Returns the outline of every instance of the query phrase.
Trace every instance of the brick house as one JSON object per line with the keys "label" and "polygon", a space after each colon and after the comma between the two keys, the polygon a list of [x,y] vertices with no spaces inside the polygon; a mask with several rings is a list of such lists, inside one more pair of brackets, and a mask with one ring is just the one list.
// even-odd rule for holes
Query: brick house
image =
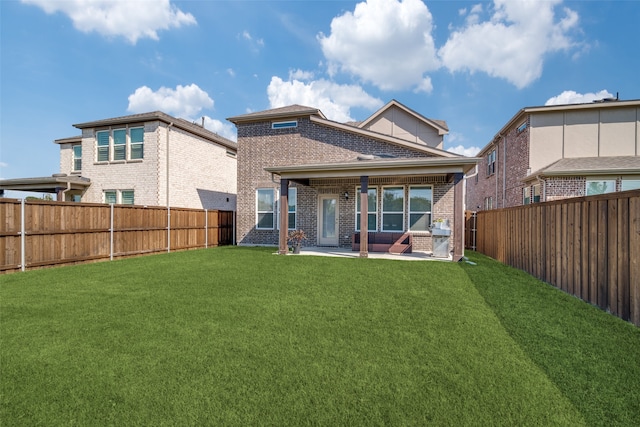
{"label": "brick house", "polygon": [[58,200],[92,203],[109,203],[231,210],[235,210],[236,188],[237,144],[208,130],[197,124],[156,111],[77,124],[73,125],[83,132],[80,136],[55,140],[60,147],[60,173],[49,177],[5,180],[0,182],[0,188],[16,190],[58,193]]}
{"label": "brick house", "polygon": [[456,261],[463,255],[463,175],[475,166],[477,159],[464,157],[442,150],[443,136],[448,130],[444,122],[429,119],[393,100],[362,123],[340,123],[329,120],[318,109],[296,105],[231,117],[238,130],[238,180],[237,241],[242,245],[277,245],[281,254],[288,253],[287,231],[298,229],[303,230],[308,238],[302,243],[307,246],[353,247],[354,235],[362,236],[359,246],[360,256],[366,257],[369,250],[368,239],[375,234],[398,233],[411,236],[413,250],[432,251],[432,223],[437,219],[446,220],[451,226],[450,248]]}
{"label": "brick house", "polygon": [[472,210],[485,210],[608,192],[640,188],[640,100],[622,101],[610,99],[592,103],[522,108],[511,119],[477,155],[480,159],[476,172],[466,175],[466,208]]}

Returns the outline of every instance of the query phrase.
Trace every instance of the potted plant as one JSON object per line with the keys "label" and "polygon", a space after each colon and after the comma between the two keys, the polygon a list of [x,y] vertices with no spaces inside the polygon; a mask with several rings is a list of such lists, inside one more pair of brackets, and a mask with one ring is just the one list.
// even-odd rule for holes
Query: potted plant
{"label": "potted plant", "polygon": [[435,220],[432,226],[433,228],[438,229],[442,228],[444,221],[442,218],[439,218]]}
{"label": "potted plant", "polygon": [[291,243],[292,243],[293,247],[293,253],[295,254],[299,254],[302,240],[306,239],[306,236],[303,230],[294,230],[289,233],[288,238]]}

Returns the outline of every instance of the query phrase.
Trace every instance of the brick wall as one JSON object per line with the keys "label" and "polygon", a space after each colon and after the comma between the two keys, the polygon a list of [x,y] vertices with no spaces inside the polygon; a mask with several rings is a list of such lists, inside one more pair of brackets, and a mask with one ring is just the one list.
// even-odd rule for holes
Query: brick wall
{"label": "brick wall", "polygon": [[[494,140],[491,148],[487,148],[482,154],[482,159],[479,163],[477,177],[466,178],[466,210],[485,210],[485,198],[491,197],[493,208],[499,208],[522,205],[522,190],[525,186],[521,180],[527,176],[529,164],[529,118],[527,118],[527,127],[519,132],[518,127],[522,125],[524,120],[514,124],[505,135]],[[494,148],[496,153],[495,173],[488,174],[488,163],[487,156]]]}
{"label": "brick wall", "polygon": [[[171,206],[180,207],[231,210],[235,210],[236,179],[236,159],[228,156],[225,148],[217,145],[179,129],[172,128],[170,135],[169,172],[169,202]],[[135,205],[166,206],[167,180],[166,124],[158,121],[144,123],[144,158],[113,162],[97,162],[95,131],[100,129],[89,128],[83,129],[82,140],[82,170],[80,175],[91,179],[91,184],[82,197],[82,202],[93,203],[101,203],[105,200],[103,194],[105,190],[133,190]],[[61,144],[60,165],[60,172],[72,175],[72,144]]]}
{"label": "brick wall", "polygon": [[[238,129],[238,192],[237,241],[241,244],[255,244],[278,245],[278,230],[256,230],[256,188],[271,188],[279,190],[280,186],[279,178],[265,171],[265,167],[349,161],[355,161],[359,154],[388,154],[398,157],[428,157],[427,154],[364,137],[356,134],[312,123],[308,118],[299,118],[297,128],[272,130],[270,121],[246,124],[240,123]],[[308,237],[305,245],[316,245],[318,224],[318,197],[322,194],[333,194],[338,196],[339,234],[339,245],[345,247],[351,246],[351,236],[355,229],[355,213],[356,189],[359,185],[359,178],[327,180],[311,180],[310,186],[289,183],[297,188],[298,216],[297,228],[303,229]],[[442,181],[433,182],[430,177],[422,177],[422,181],[397,179],[384,182],[377,178],[371,177],[369,186],[381,189],[382,185],[402,185],[431,183],[434,188],[433,218],[446,218],[453,222],[453,184]],[[431,250],[431,238],[428,232],[414,240],[417,250]],[[349,193],[348,200],[343,194]]]}

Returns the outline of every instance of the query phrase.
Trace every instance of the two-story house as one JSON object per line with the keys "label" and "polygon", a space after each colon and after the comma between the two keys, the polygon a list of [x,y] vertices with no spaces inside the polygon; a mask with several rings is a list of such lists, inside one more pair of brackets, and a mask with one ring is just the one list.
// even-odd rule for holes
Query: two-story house
{"label": "two-story house", "polygon": [[238,184],[237,241],[242,245],[277,245],[281,254],[288,252],[287,234],[291,229],[303,230],[307,237],[306,246],[353,247],[355,234],[361,236],[359,246],[360,256],[367,257],[369,236],[396,233],[411,236],[414,250],[432,251],[432,225],[437,219],[449,223],[452,231],[450,246],[455,261],[461,258],[463,249],[463,175],[476,165],[477,159],[464,157],[442,150],[443,135],[448,132],[446,123],[427,118],[394,100],[390,102],[362,123],[340,123],[329,120],[316,108],[295,105],[228,118],[238,127]]}
{"label": "two-story house", "polygon": [[60,147],[60,172],[51,177],[5,180],[0,183],[0,188],[18,190],[58,193],[58,200],[92,203],[109,203],[231,210],[235,210],[236,197],[237,161],[237,144],[194,123],[156,111],[77,124],[73,125],[83,132],[80,136],[55,140]]}
{"label": "two-story house", "polygon": [[518,111],[479,153],[480,160],[476,171],[466,176],[466,205],[468,210],[482,210],[515,206],[544,201],[640,188],[640,100],[621,101],[616,99],[608,99],[590,103],[579,104],[527,107]]}

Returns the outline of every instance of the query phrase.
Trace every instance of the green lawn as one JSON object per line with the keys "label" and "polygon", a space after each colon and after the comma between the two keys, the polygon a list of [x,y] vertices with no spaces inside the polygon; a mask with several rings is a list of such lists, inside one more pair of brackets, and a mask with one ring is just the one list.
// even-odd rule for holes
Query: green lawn
{"label": "green lawn", "polygon": [[520,425],[640,425],[640,329],[482,255],[470,254],[476,266],[465,263],[421,262],[273,255],[273,248],[222,247],[0,276],[0,425],[277,425]]}

